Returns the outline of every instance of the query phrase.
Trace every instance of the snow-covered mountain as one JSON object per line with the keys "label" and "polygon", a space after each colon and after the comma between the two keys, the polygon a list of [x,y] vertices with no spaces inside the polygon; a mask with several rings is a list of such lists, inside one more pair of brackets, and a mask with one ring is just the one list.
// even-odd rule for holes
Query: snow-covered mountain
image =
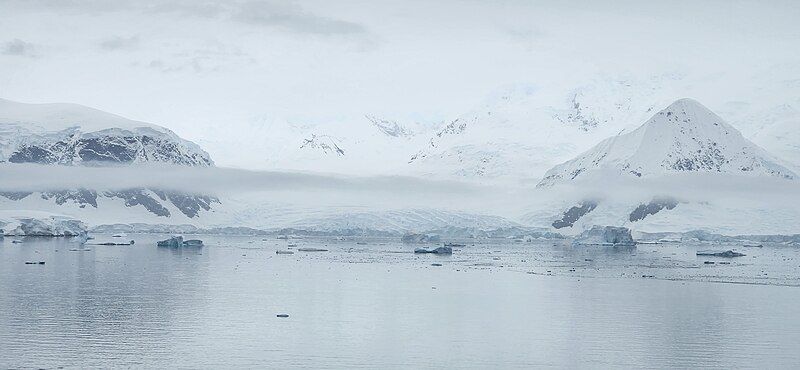
{"label": "snow-covered mountain", "polygon": [[586,151],[605,138],[632,131],[653,115],[659,108],[667,106],[680,96],[696,95],[741,131],[743,135],[787,163],[788,167],[797,173],[800,168],[800,147],[795,140],[800,129],[800,99],[787,92],[787,83],[796,86],[796,82],[784,81],[779,77],[773,78],[766,74],[754,77],[753,86],[768,86],[755,89],[750,86],[730,86],[726,94],[719,94],[720,86],[728,86],[720,76],[710,76],[699,82],[684,73],[675,72],[649,76],[608,75],[580,81],[545,81],[504,89],[493,95],[482,105],[453,118],[433,133],[409,158],[409,166],[412,172],[419,174],[485,180],[500,178],[525,179],[538,182],[549,169]]}
{"label": "snow-covered mountain", "polygon": [[[278,120],[252,126],[235,152],[244,157],[264,158],[265,169],[335,173],[364,176],[388,174],[485,182],[480,185],[497,194],[519,191],[513,200],[482,194],[469,204],[456,201],[447,204],[447,211],[432,208],[423,201],[390,210],[366,205],[355,196],[329,206],[303,200],[298,204],[276,204],[282,198],[255,199],[249,193],[221,199],[208,195],[185,194],[152,186],[129,189],[56,189],[35,192],[20,190],[0,192],[0,210],[34,210],[73,216],[92,225],[112,223],[187,224],[200,226],[295,227],[320,230],[367,228],[394,232],[431,229],[455,223],[466,228],[517,225],[555,228],[560,232],[579,231],[594,224],[649,227],[646,231],[679,230],[670,215],[679,215],[696,228],[715,222],[726,226],[712,231],[738,230],[745,223],[720,216],[719,210],[754,217],[776,216],[773,230],[781,230],[781,220],[793,220],[797,212],[790,208],[769,212],[762,205],[750,204],[746,213],[739,204],[705,202],[666,192],[647,194],[621,201],[579,193],[546,193],[560,183],[598,189],[614,186],[616,179],[644,180],[665,178],[684,173],[716,174],[775,179],[796,179],[797,169],[766,152],[747,138],[793,153],[793,106],[723,104],[739,122],[749,122],[761,112],[769,112],[761,122],[746,124],[746,137],[699,103],[684,98],[655,114],[654,102],[660,102],[665,94],[662,90],[643,88],[652,84],[613,79],[592,82],[578,88],[542,93],[540,88],[522,87],[503,92],[484,106],[435,128],[433,124],[365,116],[357,121],[322,125],[289,125]],[[28,104],[0,101],[0,163],[79,166],[131,165],[153,163],[206,167],[214,163],[204,150],[164,128],[127,119],[85,107],[63,104]],[[518,182],[490,181],[496,178],[522,180]],[[475,207],[485,195],[488,206]],[[524,204],[532,199],[541,204]]]}
{"label": "snow-covered mountain", "polygon": [[206,136],[217,140],[205,139],[199,142],[211,152],[220,151],[231,153],[230,142],[236,142],[236,150],[223,165],[239,167],[245,165],[252,169],[320,172],[353,175],[391,174],[408,173],[407,164],[408,159],[427,137],[436,125],[411,121],[403,122],[389,118],[368,114],[349,120],[335,121],[323,123],[293,122],[277,117],[262,117],[251,120],[243,130],[247,135],[243,138],[240,132],[231,132],[222,127],[210,127]]}
{"label": "snow-covered mountain", "polygon": [[466,178],[494,178],[537,179],[550,167],[571,157],[595,143],[598,138],[612,135],[633,122],[640,122],[652,107],[652,92],[636,83],[624,80],[608,79],[570,89],[541,87],[523,85],[504,90],[491,98],[482,106],[451,121],[434,134],[410,159],[409,163],[418,173]]}
{"label": "snow-covered mountain", "polygon": [[[431,209],[401,209],[387,210],[371,207],[342,206],[280,203],[266,194],[229,194],[223,201],[211,195],[189,194],[173,190],[140,187],[129,189],[55,189],[44,191],[26,191],[22,189],[0,192],[0,211],[16,215],[54,213],[76,218],[92,226],[107,224],[191,225],[199,227],[218,227],[240,226],[261,229],[291,228],[310,231],[335,233],[339,231],[397,233],[409,231],[426,231],[450,227],[477,232],[518,225],[501,217]],[[34,164],[53,166],[110,166],[128,168],[149,163],[207,167],[214,165],[211,157],[197,145],[181,138],[163,127],[131,120],[85,107],[67,104],[23,104],[4,100],[0,106],[0,131],[2,135],[3,161],[7,167]],[[393,154],[399,159],[407,154],[391,147],[414,142],[413,130],[394,121],[369,116],[357,127],[359,134],[342,139],[316,127],[301,127],[273,135],[268,132],[254,132],[254,138],[284,145],[285,150],[277,160],[289,163],[293,160],[306,160],[310,163],[336,163],[351,154],[363,160],[386,164]]]}
{"label": "snow-covered mountain", "polygon": [[582,154],[549,170],[537,187],[537,196],[545,201],[522,218],[525,222],[542,226],[546,225],[565,233],[576,233],[595,225],[625,226],[641,231],[681,231],[704,229],[724,233],[796,233],[800,212],[796,206],[799,194],[794,189],[798,175],[780,160],[746,138],[735,128],[695,100],[679,99],[654,115],[637,129],[606,139]]}
{"label": "snow-covered mountain", "polygon": [[[186,166],[214,166],[211,157],[197,145],[181,138],[166,128],[125,118],[90,108],[72,104],[25,104],[0,99],[0,163],[82,166],[128,165],[150,163],[162,163]],[[134,208],[148,218],[159,219],[189,219],[197,217],[218,201],[215,197],[155,189],[136,188],[120,190],[96,189],[58,189],[42,192],[19,191],[9,192],[0,192],[0,208],[11,209],[29,209],[60,212],[72,208],[73,213],[85,213],[92,209],[105,214],[124,214]]]}
{"label": "snow-covered mountain", "polygon": [[26,104],[0,99],[0,162],[78,165],[94,163],[119,164],[154,162],[199,166],[212,166],[213,162],[208,154],[195,144],[181,138],[166,128],[146,123],[129,120],[119,116],[75,104]]}
{"label": "snow-covered mountain", "polygon": [[538,186],[547,186],[589,175],[594,172],[603,171],[604,176],[625,176],[646,177],[666,175],[670,173],[687,171],[763,175],[794,179],[797,175],[764,150],[742,136],[740,132],[698,102],[690,99],[680,99],[656,114],[636,130],[607,139],[576,158],[559,165],[548,171]]}

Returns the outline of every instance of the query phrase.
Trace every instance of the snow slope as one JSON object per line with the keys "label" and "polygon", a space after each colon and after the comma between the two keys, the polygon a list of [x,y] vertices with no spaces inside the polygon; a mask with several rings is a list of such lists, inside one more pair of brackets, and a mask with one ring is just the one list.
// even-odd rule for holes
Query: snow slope
{"label": "snow slope", "polygon": [[[300,122],[292,122],[276,117],[260,118],[248,123],[243,129],[247,134],[245,138],[238,132],[226,132],[225,127],[211,128],[207,136],[212,138],[198,142],[212,152],[216,150],[228,153],[227,163],[236,168],[249,163],[251,168],[261,170],[277,170],[337,173],[363,176],[367,175],[408,173],[407,160],[422,144],[435,125],[411,121],[403,122],[372,115],[366,115],[350,120],[330,122],[323,124]],[[231,142],[235,142],[236,150],[230,150]]]}
{"label": "snow slope", "polygon": [[653,115],[659,108],[667,106],[681,96],[697,96],[741,131],[744,137],[756,143],[784,161],[796,172],[800,166],[799,132],[800,128],[800,98],[788,92],[798,89],[797,80],[788,81],[785,75],[774,76],[764,71],[754,71],[747,84],[731,85],[723,75],[698,77],[677,71],[650,76],[610,75],[575,81],[538,81],[498,91],[482,105],[450,120],[432,135],[414,153],[409,160],[412,171],[418,174],[486,180],[505,178],[538,181],[552,167],[573,158],[589,149],[605,138],[632,131]]}
{"label": "snow slope", "polygon": [[610,136],[636,122],[641,122],[656,99],[642,83],[618,79],[602,79],[572,88],[557,86],[543,86],[521,85],[504,90],[488,99],[484,105],[455,119],[439,130],[408,161],[416,171],[427,175],[452,176],[464,178],[504,178],[537,180],[544,172],[555,164],[564,161],[597,142],[598,138]]}

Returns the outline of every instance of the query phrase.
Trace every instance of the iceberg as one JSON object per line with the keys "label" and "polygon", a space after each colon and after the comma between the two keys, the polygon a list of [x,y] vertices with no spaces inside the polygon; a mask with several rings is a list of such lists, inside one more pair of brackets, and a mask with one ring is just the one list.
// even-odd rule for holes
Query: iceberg
{"label": "iceberg", "polygon": [[157,246],[162,247],[179,247],[183,245],[183,237],[181,236],[173,236],[168,239],[160,241],[157,242]]}
{"label": "iceberg", "polygon": [[633,246],[637,243],[633,240],[630,229],[624,227],[604,226],[593,226],[592,228],[583,232],[573,240],[573,244],[586,245],[598,245],[621,246]]}
{"label": "iceberg", "polygon": [[165,240],[160,241],[156,242],[158,247],[203,247],[204,245],[202,241],[203,240],[195,239],[184,240],[183,237],[178,235],[179,236],[173,236]]}

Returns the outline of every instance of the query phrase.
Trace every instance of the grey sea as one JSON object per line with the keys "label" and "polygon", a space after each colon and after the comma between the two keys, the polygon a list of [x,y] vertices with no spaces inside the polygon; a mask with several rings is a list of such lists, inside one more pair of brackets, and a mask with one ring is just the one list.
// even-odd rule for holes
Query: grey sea
{"label": "grey sea", "polygon": [[[301,239],[288,241],[261,237],[199,236],[207,244],[201,248],[167,248],[154,245],[164,235],[128,235],[137,242],[129,246],[82,245],[73,239],[11,238],[0,240],[0,368],[547,368],[800,368],[800,250],[779,244],[750,249],[740,245],[676,244],[640,245],[635,248],[575,247],[563,241],[518,242],[503,240],[467,241],[450,256],[412,254],[416,245],[404,245],[393,239]],[[737,250],[747,255],[735,258],[695,256],[699,249]],[[303,247],[328,251],[302,252]],[[279,249],[295,254],[275,254]]]}

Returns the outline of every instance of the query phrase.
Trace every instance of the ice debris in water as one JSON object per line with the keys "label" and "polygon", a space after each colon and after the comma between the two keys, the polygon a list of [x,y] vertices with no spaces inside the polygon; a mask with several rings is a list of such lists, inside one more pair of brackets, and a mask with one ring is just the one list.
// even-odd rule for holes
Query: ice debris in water
{"label": "ice debris in water", "polygon": [[444,247],[438,247],[432,250],[428,250],[423,248],[418,248],[414,250],[414,253],[421,254],[427,254],[425,253],[434,254],[451,254],[453,253],[452,248],[447,246],[442,246]]}
{"label": "ice debris in water", "polygon": [[709,251],[699,251],[695,254],[698,256],[709,256],[724,257],[728,258],[745,256],[745,254],[737,252],[730,250],[721,252]]}

